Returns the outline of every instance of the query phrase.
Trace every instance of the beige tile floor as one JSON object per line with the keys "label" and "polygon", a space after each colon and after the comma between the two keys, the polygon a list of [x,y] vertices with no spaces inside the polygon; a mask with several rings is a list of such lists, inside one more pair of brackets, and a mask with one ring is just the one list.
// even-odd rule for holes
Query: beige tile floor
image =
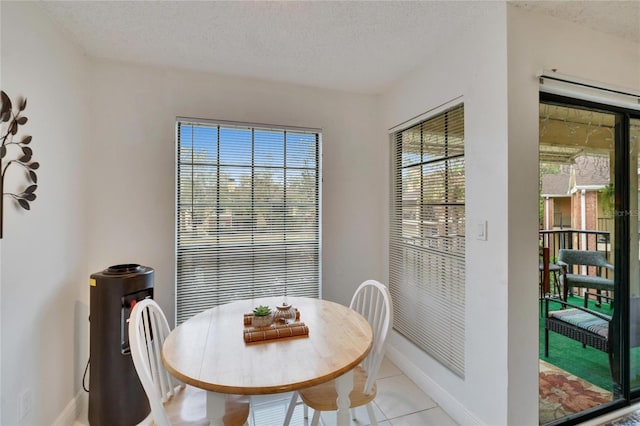
{"label": "beige tile floor", "polygon": [[[381,366],[377,380],[378,391],[374,404],[374,410],[379,426],[448,426],[456,424],[432,399],[421,390],[389,360],[385,358]],[[291,398],[291,393],[252,397],[252,411],[249,426],[274,426],[281,425]],[[299,404],[296,408],[290,426],[305,426],[309,424],[314,411],[309,410],[309,419],[303,419],[303,407]],[[351,421],[351,426],[360,426],[369,425],[369,419],[365,407],[356,408],[356,420]],[[335,412],[328,412],[321,415],[321,424],[325,426],[335,426]],[[88,424],[86,413],[72,426],[84,426]]]}
{"label": "beige tile floor", "polygon": [[[374,410],[379,426],[446,426],[457,425],[434,401],[419,388],[390,361],[386,357],[381,366],[377,380],[377,394],[374,404]],[[252,399],[252,417],[250,421],[250,426],[269,426],[282,424],[292,394],[278,394],[264,397],[256,397]],[[306,422],[303,416],[303,405],[297,405],[291,422],[292,426],[305,426],[309,424],[314,411],[309,409],[309,418]],[[369,420],[365,407],[356,408],[356,420],[351,421],[352,426],[370,425]],[[325,426],[335,426],[335,412],[328,412],[321,415],[321,423]]]}

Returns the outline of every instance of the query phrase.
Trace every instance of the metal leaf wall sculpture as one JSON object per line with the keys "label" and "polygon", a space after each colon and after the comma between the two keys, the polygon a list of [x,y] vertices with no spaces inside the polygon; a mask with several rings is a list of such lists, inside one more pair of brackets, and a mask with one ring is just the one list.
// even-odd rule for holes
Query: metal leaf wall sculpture
{"label": "metal leaf wall sculpture", "polygon": [[[32,161],[33,150],[28,146],[32,140],[32,136],[17,137],[19,127],[27,123],[28,118],[23,115],[27,102],[26,98],[18,100],[16,113],[9,97],[5,92],[1,90],[0,124],[2,129],[1,133],[0,158],[0,239],[3,235],[3,203],[5,194],[10,197],[21,207],[26,210],[30,210],[30,203],[36,199],[37,175],[35,171],[39,168],[39,163]],[[18,167],[24,171],[27,185],[21,192],[4,192],[5,177],[8,169]]]}

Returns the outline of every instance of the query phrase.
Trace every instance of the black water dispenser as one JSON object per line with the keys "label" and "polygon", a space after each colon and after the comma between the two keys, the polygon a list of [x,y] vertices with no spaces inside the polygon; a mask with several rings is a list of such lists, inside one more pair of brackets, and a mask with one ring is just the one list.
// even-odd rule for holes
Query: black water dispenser
{"label": "black water dispenser", "polygon": [[136,373],[130,352],[128,334],[128,319],[135,303],[146,298],[153,298],[154,269],[136,264],[123,264],[111,266],[90,276],[90,371],[88,417],[91,426],[124,426],[135,425],[144,419],[150,412],[148,400]]}

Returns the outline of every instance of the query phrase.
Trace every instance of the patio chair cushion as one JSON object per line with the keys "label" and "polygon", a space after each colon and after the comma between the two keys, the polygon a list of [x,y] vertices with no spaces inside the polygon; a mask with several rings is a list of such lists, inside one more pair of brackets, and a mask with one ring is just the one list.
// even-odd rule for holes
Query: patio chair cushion
{"label": "patio chair cushion", "polygon": [[575,308],[573,309],[568,309],[549,312],[549,316],[561,321],[568,323],[580,328],[601,336],[606,339],[608,338],[609,321]]}

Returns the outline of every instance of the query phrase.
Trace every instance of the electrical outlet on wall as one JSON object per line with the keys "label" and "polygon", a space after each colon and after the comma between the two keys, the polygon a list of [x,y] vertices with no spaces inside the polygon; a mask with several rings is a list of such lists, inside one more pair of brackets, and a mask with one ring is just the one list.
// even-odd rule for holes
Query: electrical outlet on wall
{"label": "electrical outlet on wall", "polygon": [[21,421],[31,412],[32,406],[32,393],[30,388],[26,388],[20,393],[18,397],[18,420]]}

